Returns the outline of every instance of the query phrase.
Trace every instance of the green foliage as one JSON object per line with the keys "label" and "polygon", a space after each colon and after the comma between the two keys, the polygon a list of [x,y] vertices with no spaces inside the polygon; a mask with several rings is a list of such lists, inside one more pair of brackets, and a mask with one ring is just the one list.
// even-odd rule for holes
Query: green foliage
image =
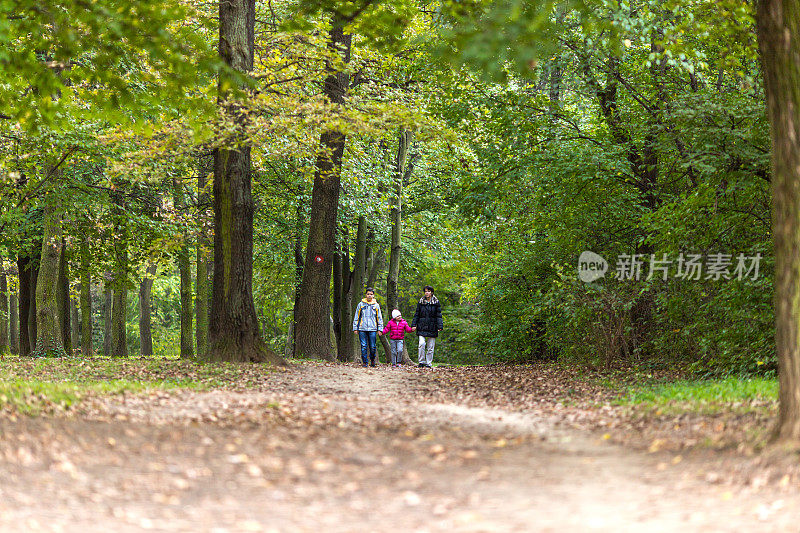
{"label": "green foliage", "polygon": [[122,108],[128,110],[156,106],[169,98],[184,99],[187,85],[197,80],[198,69],[211,71],[218,64],[208,43],[185,22],[198,19],[195,11],[180,1],[157,1],[106,0],[102,1],[57,2],[7,1],[0,3],[2,12],[15,15],[4,17],[0,25],[0,62],[3,66],[0,81],[0,111],[29,131],[37,131],[43,126],[71,129],[74,117],[91,120],[102,115],[105,120],[123,118]]}
{"label": "green foliage", "polygon": [[[469,172],[458,175],[460,211],[485,230],[475,245],[481,250],[467,274],[466,295],[477,302],[481,319],[474,337],[484,352],[508,360],[555,357],[592,366],[608,366],[620,362],[652,367],[687,361],[698,374],[769,374],[775,371],[772,312],[768,139],[763,97],[753,57],[753,40],[748,46],[732,46],[730,35],[711,29],[716,18],[702,3],[669,12],[654,4],[603,4],[590,18],[613,21],[614,29],[600,24],[598,32],[587,31],[585,13],[565,11],[559,31],[559,47],[531,73],[529,68],[502,85],[467,79],[450,87],[447,96],[433,104],[449,125],[463,129],[475,162]],[[619,254],[669,255],[673,262],[681,253],[762,255],[758,280],[675,280],[675,264],[668,280],[646,280],[646,264],[639,282],[611,280]],[[587,285],[576,278],[577,257],[586,249],[600,254],[611,263],[606,278]],[[735,16],[752,24],[750,8],[738,6]],[[704,29],[703,40],[688,32],[689,21]],[[489,58],[498,46],[487,46],[482,53]]]}
{"label": "green foliage", "polygon": [[689,412],[707,414],[733,411],[741,413],[773,407],[777,404],[778,384],[775,379],[751,378],[744,379],[732,377],[718,380],[681,381],[643,386],[631,386],[625,396],[619,400],[618,404],[639,406],[666,413],[680,413]]}

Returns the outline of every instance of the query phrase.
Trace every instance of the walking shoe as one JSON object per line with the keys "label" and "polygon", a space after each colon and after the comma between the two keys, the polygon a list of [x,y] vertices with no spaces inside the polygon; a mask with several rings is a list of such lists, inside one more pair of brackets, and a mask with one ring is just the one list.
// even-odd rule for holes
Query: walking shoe
{"label": "walking shoe", "polygon": [[370,366],[372,367],[376,367],[376,363],[374,358],[373,357],[370,361]]}
{"label": "walking shoe", "polygon": [[426,367],[425,363],[420,362],[418,365],[419,368],[424,368]]}

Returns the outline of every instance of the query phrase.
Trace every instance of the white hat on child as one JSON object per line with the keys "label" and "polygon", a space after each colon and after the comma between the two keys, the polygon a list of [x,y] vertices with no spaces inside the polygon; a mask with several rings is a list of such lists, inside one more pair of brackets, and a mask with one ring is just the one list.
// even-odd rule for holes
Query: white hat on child
{"label": "white hat on child", "polygon": [[391,314],[392,318],[394,319],[400,316],[401,316],[401,312],[399,310],[395,309],[394,309]]}

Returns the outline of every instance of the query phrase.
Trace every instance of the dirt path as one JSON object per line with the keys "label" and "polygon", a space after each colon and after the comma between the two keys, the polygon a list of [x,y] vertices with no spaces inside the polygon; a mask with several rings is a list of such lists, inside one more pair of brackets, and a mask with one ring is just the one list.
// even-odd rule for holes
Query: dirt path
{"label": "dirt path", "polygon": [[715,456],[687,458],[664,453],[646,454],[611,445],[598,437],[561,428],[543,411],[516,411],[414,400],[442,383],[432,379],[437,371],[309,364],[271,375],[262,391],[173,392],[94,401],[75,417],[0,420],[0,531],[269,531],[728,531],[796,531],[800,500],[797,489],[777,490],[774,486],[737,488],[714,482]]}

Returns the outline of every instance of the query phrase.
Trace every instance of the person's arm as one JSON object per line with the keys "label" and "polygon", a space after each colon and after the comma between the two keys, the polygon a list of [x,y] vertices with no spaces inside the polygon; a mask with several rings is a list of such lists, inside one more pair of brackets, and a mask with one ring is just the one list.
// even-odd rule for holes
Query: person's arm
{"label": "person's arm", "polygon": [[378,331],[382,331],[384,327],[381,308],[379,304],[377,304],[376,314],[378,323]]}
{"label": "person's arm", "polygon": [[441,311],[441,304],[437,304],[436,307],[436,312],[437,328],[439,331],[443,330],[443,319]]}
{"label": "person's arm", "polygon": [[382,330],[382,333],[385,335],[389,330],[390,326],[388,322],[387,323]]}
{"label": "person's arm", "polygon": [[404,330],[407,332],[412,332],[413,330],[411,326],[404,320],[403,322],[404,326]]}
{"label": "person's arm", "polygon": [[414,315],[412,319],[411,327],[413,328],[417,325],[420,308],[420,304],[418,303],[416,307]]}

